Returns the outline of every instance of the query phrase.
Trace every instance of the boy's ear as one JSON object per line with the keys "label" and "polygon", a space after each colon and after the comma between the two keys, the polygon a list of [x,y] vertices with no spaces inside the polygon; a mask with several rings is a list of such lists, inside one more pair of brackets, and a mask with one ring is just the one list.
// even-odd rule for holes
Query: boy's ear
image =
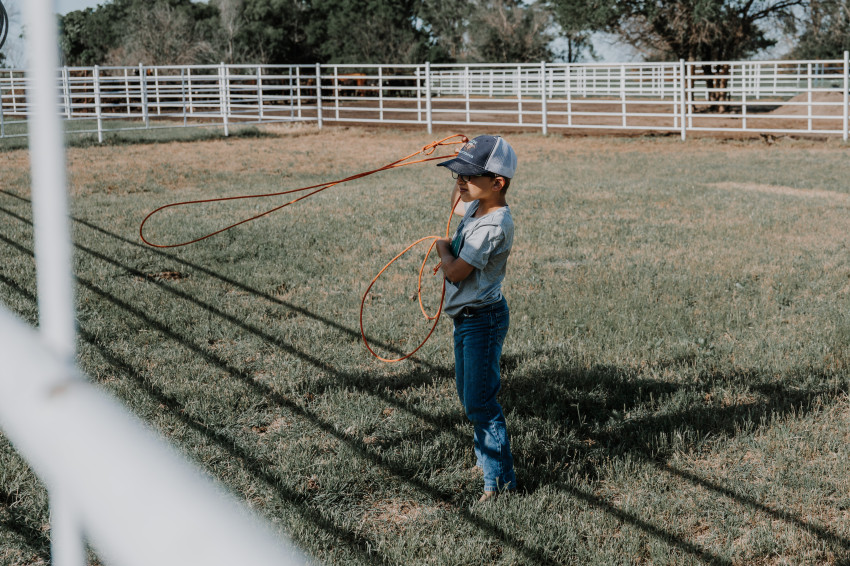
{"label": "boy's ear", "polygon": [[505,182],[505,181],[504,177],[498,176],[494,178],[494,183],[493,190],[497,190],[500,191],[504,188]]}

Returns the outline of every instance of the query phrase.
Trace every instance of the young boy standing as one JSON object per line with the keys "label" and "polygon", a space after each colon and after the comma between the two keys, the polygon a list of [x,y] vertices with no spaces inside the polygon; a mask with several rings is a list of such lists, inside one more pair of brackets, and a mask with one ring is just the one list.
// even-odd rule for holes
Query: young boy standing
{"label": "young boy standing", "polygon": [[456,157],[439,165],[450,169],[456,182],[452,197],[452,207],[458,196],[468,207],[452,239],[438,239],[437,249],[442,261],[441,267],[446,279],[444,311],[454,322],[454,344],[457,392],[467,416],[474,426],[474,447],[478,466],[484,471],[484,493],[478,501],[483,503],[502,491],[516,489],[516,480],[505,417],[496,397],[500,389],[500,360],[503,344],[509,325],[509,308],[500,290],[513,240],[514,226],[505,195],[517,167],[517,157],[511,146],[501,136],[481,135],[465,144]]}

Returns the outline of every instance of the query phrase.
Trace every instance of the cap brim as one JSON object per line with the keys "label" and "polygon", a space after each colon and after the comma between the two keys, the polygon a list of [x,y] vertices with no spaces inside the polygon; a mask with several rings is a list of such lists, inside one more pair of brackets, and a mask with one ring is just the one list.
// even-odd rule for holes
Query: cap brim
{"label": "cap brim", "polygon": [[437,166],[443,166],[460,175],[469,175],[476,176],[488,173],[488,171],[482,167],[469,163],[457,157],[448,161],[437,164]]}

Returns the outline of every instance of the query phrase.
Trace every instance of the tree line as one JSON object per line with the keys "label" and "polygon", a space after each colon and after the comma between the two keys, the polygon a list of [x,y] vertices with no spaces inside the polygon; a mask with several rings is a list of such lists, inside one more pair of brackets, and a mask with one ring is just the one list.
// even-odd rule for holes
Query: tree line
{"label": "tree line", "polygon": [[[850,45],[850,0],[211,0],[202,3],[189,0],[107,0],[98,6],[59,16],[61,50],[64,63],[71,66],[158,64],[256,63],[366,63],[381,64],[491,62],[587,61],[595,56],[591,39],[597,31],[612,34],[647,61],[715,61],[747,59],[780,42],[786,47],[778,56],[801,59],[841,58]],[[25,0],[2,0],[8,6]]]}

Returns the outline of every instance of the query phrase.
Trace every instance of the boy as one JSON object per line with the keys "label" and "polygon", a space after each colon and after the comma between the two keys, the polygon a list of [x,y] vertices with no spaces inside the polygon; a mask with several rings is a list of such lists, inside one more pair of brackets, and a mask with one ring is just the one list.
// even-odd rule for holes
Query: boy
{"label": "boy", "polygon": [[504,414],[496,399],[500,386],[499,364],[503,342],[509,326],[509,309],[500,289],[512,244],[514,227],[505,195],[516,169],[517,159],[515,152],[505,140],[498,136],[482,135],[465,144],[456,157],[438,165],[450,169],[457,180],[452,197],[452,207],[459,194],[467,209],[452,239],[438,239],[437,247],[446,281],[444,312],[454,320],[454,342],[457,392],[467,416],[474,426],[474,447],[478,466],[483,470],[484,492],[478,502],[483,503],[502,491],[516,489],[516,480]]}

